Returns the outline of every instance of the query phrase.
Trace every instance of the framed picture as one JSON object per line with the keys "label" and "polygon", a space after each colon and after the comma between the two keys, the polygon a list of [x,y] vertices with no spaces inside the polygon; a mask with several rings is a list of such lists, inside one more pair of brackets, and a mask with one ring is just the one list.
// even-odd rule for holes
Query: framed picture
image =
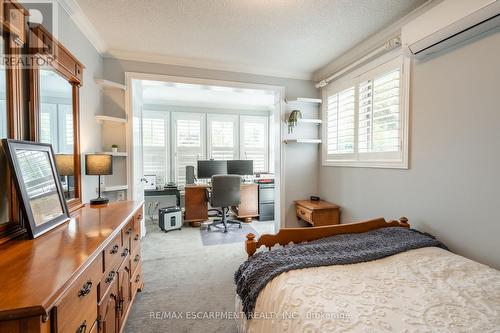
{"label": "framed picture", "polygon": [[14,177],[14,182],[18,192],[22,208],[29,225],[27,226],[28,232],[31,238],[35,238],[54,228],[70,219],[69,213],[64,196],[62,187],[56,166],[52,146],[48,144],[30,142],[7,139],[1,139]]}

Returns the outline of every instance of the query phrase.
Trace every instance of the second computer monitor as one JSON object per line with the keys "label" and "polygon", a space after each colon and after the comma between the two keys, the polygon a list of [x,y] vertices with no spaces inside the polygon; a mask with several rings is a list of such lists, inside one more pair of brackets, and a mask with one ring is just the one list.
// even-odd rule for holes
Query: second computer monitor
{"label": "second computer monitor", "polygon": [[210,178],[214,175],[223,175],[227,174],[227,161],[217,160],[198,160],[197,163],[197,175],[199,179],[206,179]]}
{"label": "second computer monitor", "polygon": [[253,175],[253,160],[228,160],[227,163],[227,174],[240,175]]}

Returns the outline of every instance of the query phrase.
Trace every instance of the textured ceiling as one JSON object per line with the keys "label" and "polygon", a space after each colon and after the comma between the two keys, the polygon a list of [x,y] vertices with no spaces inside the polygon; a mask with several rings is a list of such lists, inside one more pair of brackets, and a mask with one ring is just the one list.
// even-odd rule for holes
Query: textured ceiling
{"label": "textured ceiling", "polygon": [[110,54],[134,54],[138,57],[145,54],[155,54],[157,59],[188,59],[193,62],[219,64],[226,64],[233,67],[255,68],[256,73],[261,69],[271,69],[277,72],[303,74],[309,74],[323,66],[372,34],[380,30],[425,2],[425,0],[77,0],[84,13],[102,37]]}

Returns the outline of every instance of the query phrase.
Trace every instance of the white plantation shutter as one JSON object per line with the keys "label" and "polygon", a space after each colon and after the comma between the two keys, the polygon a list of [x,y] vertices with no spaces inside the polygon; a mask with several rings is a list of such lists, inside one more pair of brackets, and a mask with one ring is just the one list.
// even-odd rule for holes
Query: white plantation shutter
{"label": "white plantation shutter", "polygon": [[362,82],[360,85],[359,100],[359,153],[376,152],[396,152],[400,150],[400,69],[395,69],[376,78]]}
{"label": "white plantation shutter", "polygon": [[168,142],[167,138],[168,132],[168,113],[161,111],[151,111],[143,110],[143,171],[145,175],[156,175],[158,185],[168,182]]}
{"label": "white plantation shutter", "polygon": [[323,90],[324,106],[323,145],[323,165],[407,168],[408,162],[407,144],[408,140],[408,125],[409,101],[406,93],[409,80],[409,61],[399,56],[391,59],[388,57],[377,60],[332,83]]}
{"label": "white plantation shutter", "polygon": [[262,116],[240,116],[240,158],[246,160],[253,160],[254,172],[267,172],[269,164],[268,125],[268,117]]}
{"label": "white plantation shutter", "polygon": [[208,157],[215,160],[228,160],[237,159],[238,154],[237,139],[237,128],[238,116],[234,115],[219,115],[209,114],[207,116],[208,130]]}
{"label": "white plantation shutter", "polygon": [[40,142],[45,143],[52,144],[53,148],[55,152],[59,152],[59,142],[57,132],[57,121],[58,123],[57,114],[57,104],[47,103],[41,103],[40,116]]}
{"label": "white plantation shutter", "polygon": [[327,110],[327,150],[329,155],[333,154],[354,153],[354,148],[355,130],[354,126],[355,112],[355,90],[353,86],[349,88],[333,94],[328,97]]}
{"label": "white plantation shutter", "polygon": [[188,164],[194,166],[196,170],[198,160],[205,159],[205,115],[198,113],[173,113],[172,117],[175,132],[174,137],[175,163],[174,161],[175,176],[177,184],[184,185],[186,180],[185,168]]}
{"label": "white plantation shutter", "polygon": [[59,122],[58,127],[59,139],[59,152],[64,153],[73,153],[74,149],[73,142],[73,114],[72,105],[66,104],[58,104]]}

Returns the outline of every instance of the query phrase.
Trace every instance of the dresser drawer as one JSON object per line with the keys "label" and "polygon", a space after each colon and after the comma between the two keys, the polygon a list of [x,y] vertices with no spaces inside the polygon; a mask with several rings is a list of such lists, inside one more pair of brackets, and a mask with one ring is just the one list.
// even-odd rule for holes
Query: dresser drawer
{"label": "dresser drawer", "polygon": [[102,274],[102,257],[98,256],[91,264],[71,286],[56,306],[56,324],[58,333],[70,333],[79,332],[79,329],[89,331],[97,318],[97,287],[100,281]]}
{"label": "dresser drawer", "polygon": [[130,221],[122,230],[122,242],[123,246],[131,250],[132,239],[134,235],[134,220],[130,220]]}
{"label": "dresser drawer", "polygon": [[143,285],[143,284],[142,264],[140,260],[135,271],[132,271],[131,285],[132,289],[131,292],[132,298],[131,296],[132,301],[134,299],[136,294],[139,289],[142,289]]}
{"label": "dresser drawer", "polygon": [[296,213],[299,218],[306,221],[310,223],[313,223],[313,212],[310,210],[304,207],[300,206],[296,206]]}
{"label": "dresser drawer", "polygon": [[120,232],[107,246],[104,251],[104,268],[107,272],[112,266],[118,268],[121,261],[120,260],[123,246],[122,245],[122,237]]}
{"label": "dresser drawer", "polygon": [[142,260],[140,251],[135,251],[137,252],[132,253],[131,260],[131,272],[134,273],[141,262]]}

